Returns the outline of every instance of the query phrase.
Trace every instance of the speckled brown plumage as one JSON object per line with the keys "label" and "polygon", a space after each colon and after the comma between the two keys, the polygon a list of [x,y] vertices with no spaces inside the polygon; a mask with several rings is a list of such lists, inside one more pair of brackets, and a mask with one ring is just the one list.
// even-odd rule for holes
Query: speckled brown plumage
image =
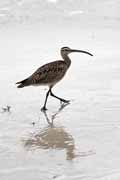
{"label": "speckled brown plumage", "polygon": [[51,86],[55,84],[64,77],[65,73],[66,73],[67,67],[66,63],[63,61],[56,61],[49,63],[45,65],[44,65],[38,69],[37,70],[35,73],[34,72],[30,78],[31,84],[34,85],[47,85]]}

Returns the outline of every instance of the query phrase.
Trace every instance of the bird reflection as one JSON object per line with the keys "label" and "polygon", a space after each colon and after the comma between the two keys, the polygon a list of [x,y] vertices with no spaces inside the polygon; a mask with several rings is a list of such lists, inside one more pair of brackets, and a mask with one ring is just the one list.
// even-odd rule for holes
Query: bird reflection
{"label": "bird reflection", "polygon": [[66,131],[63,127],[59,127],[54,125],[54,121],[56,117],[68,104],[61,104],[61,105],[57,112],[53,114],[51,118],[49,117],[46,111],[43,111],[43,113],[48,123],[48,126],[44,128],[36,134],[31,135],[29,138],[23,141],[24,142],[24,146],[27,150],[44,149],[65,149],[66,151],[66,159],[69,160],[73,160],[71,159],[75,158],[75,152],[74,154],[75,148],[74,140],[72,136],[67,132]]}
{"label": "bird reflection", "polygon": [[53,123],[57,115],[68,105],[70,104],[68,103],[61,103],[61,105],[57,112],[54,113],[51,118],[49,118],[47,112],[45,111],[43,111],[43,113],[47,121],[50,126],[54,126],[54,124]]}

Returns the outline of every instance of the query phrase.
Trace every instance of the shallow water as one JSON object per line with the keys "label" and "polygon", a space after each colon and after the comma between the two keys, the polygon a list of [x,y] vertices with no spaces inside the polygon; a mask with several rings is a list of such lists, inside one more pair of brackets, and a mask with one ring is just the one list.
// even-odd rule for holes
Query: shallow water
{"label": "shallow water", "polygon": [[[82,28],[74,28],[68,33],[69,28],[53,27],[49,27],[50,31],[46,28],[38,24],[33,26],[29,25],[3,26],[0,32],[0,58],[0,75],[1,89],[0,98],[1,106],[0,121],[1,125],[0,136],[0,180],[13,180],[17,179],[32,180],[50,180],[54,179],[59,180],[105,180],[109,179],[116,180],[120,180],[120,142],[119,138],[120,134],[120,87],[119,83],[120,75],[120,63],[119,59],[120,55],[119,48],[120,39],[119,30],[90,28],[86,29]],[[45,114],[39,110],[43,104],[47,87],[32,87],[21,89],[16,88],[15,82],[23,79],[30,75],[35,70],[44,63],[61,58],[59,54],[59,48],[65,45],[69,45],[70,47],[87,50],[94,54],[94,57],[81,54],[77,54],[71,55],[72,64],[65,78],[53,89],[54,93],[64,98],[72,100],[66,107],[60,105],[59,101],[50,97],[48,103],[48,110]],[[8,105],[11,106],[10,111],[2,109]]]}

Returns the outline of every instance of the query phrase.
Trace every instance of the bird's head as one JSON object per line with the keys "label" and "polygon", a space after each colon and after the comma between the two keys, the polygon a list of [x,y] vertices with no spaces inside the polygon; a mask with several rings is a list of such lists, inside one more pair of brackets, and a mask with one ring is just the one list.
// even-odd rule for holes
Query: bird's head
{"label": "bird's head", "polygon": [[92,54],[86,51],[74,49],[72,49],[68,47],[62,47],[61,50],[61,55],[64,56],[69,54],[70,53],[74,52],[78,52],[87,54],[91,56],[94,56]]}

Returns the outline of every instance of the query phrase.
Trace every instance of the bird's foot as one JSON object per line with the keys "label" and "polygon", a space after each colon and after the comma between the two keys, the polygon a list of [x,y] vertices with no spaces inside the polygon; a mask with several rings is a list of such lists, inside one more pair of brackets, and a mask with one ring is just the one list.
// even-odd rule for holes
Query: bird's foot
{"label": "bird's foot", "polygon": [[59,110],[60,111],[68,105],[70,104],[70,100],[66,100],[64,101],[60,101],[60,105],[61,103]]}
{"label": "bird's foot", "polygon": [[60,102],[62,105],[64,103],[69,104],[70,102],[70,100],[61,99]]}
{"label": "bird's foot", "polygon": [[41,111],[45,111],[48,110],[44,105],[41,109]]}

